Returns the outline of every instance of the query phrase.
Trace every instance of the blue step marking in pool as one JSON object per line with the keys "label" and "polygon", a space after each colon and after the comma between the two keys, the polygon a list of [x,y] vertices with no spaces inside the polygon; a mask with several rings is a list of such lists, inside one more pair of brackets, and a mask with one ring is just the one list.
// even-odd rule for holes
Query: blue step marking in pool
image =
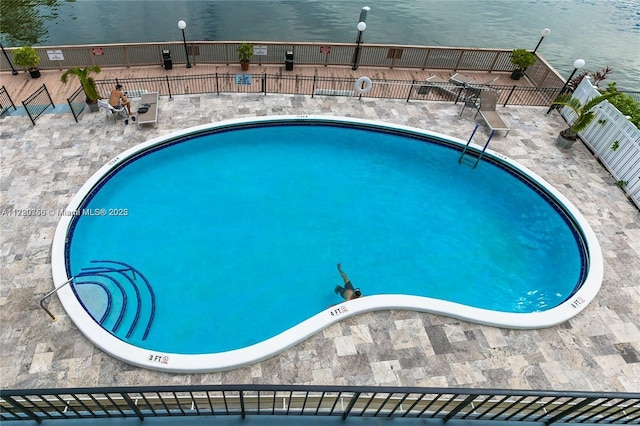
{"label": "blue step marking in pool", "polygon": [[136,274],[143,280],[148,290],[150,296],[151,304],[149,319],[143,335],[142,340],[147,340],[149,332],[155,316],[155,311],[156,307],[155,300],[155,295],[152,287],[149,281],[142,272],[130,265],[124,262],[115,261],[111,260],[94,260],[91,262],[111,263],[120,265],[124,266],[130,270],[133,274],[135,280]]}
{"label": "blue step marking in pool", "polygon": [[107,274],[96,272],[90,273],[82,273],[77,275],[76,278],[89,277],[93,278],[97,277],[101,277],[105,278],[113,283],[119,289],[121,297],[122,302],[122,306],[119,314],[116,320],[114,325],[112,327],[111,331],[115,333],[119,328],[126,313],[127,306],[128,302],[128,297],[127,293],[124,288],[119,281]]}
{"label": "blue step marking in pool", "polygon": [[[122,307],[117,319],[111,331],[115,333],[117,332],[127,312],[128,300],[128,292],[122,284],[120,280],[114,278],[114,274],[121,277],[131,285],[126,288],[132,288],[137,303],[134,317],[128,330],[124,337],[126,339],[130,339],[134,332],[139,321],[142,309],[142,299],[140,291],[136,282],[137,277],[140,277],[144,282],[149,293],[151,306],[149,318],[143,335],[142,340],[146,340],[148,336],[155,313],[155,297],[151,285],[143,274],[127,263],[107,260],[92,260],[91,263],[105,263],[123,266],[126,268],[116,268],[109,266],[99,266],[82,268],[81,273],[76,276],[76,281],[84,277],[102,277],[107,279],[117,286],[122,296]],[[90,311],[82,297],[78,294],[79,298],[89,313]],[[107,314],[99,324],[103,324],[104,320],[108,315],[108,311]],[[132,278],[126,273],[131,272]],[[103,285],[109,294],[107,287]]]}

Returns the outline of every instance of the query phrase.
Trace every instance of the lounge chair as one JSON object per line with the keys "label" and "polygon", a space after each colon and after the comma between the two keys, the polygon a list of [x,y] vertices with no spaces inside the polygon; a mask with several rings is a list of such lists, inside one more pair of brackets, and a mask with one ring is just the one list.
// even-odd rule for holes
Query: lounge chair
{"label": "lounge chair", "polygon": [[450,82],[439,77],[434,75],[426,79],[424,83],[417,87],[417,93],[421,95],[427,95],[431,89],[436,89],[447,97],[457,98],[458,94],[456,90],[451,86]]}
{"label": "lounge chair", "polygon": [[125,124],[128,124],[129,115],[127,110],[123,105],[118,108],[114,107],[104,100],[101,99],[97,101],[99,109],[105,110],[107,119],[111,116],[114,118],[114,122],[117,120],[118,116],[125,118]]}
{"label": "lounge chair", "polygon": [[158,92],[151,92],[142,94],[140,99],[139,108],[144,105],[148,106],[146,112],[139,112],[137,121],[138,127],[142,124],[146,124],[150,123],[157,124],[158,111],[157,107],[159,94]]}
{"label": "lounge chair", "polygon": [[506,131],[505,136],[507,135],[510,129],[496,111],[496,107],[498,95],[498,92],[494,90],[481,90],[479,97],[479,106],[476,115],[479,113],[489,128],[496,131]]}
{"label": "lounge chair", "polygon": [[452,83],[460,86],[464,86],[470,83],[474,80],[472,77],[469,77],[459,73],[456,73],[450,77],[449,80]]}
{"label": "lounge chair", "polygon": [[461,86],[467,86],[472,84],[476,86],[489,85],[494,82],[500,78],[500,76],[497,76],[491,80],[486,82],[480,82],[476,81],[474,77],[469,77],[459,73],[457,73],[450,77],[449,81],[454,84]]}

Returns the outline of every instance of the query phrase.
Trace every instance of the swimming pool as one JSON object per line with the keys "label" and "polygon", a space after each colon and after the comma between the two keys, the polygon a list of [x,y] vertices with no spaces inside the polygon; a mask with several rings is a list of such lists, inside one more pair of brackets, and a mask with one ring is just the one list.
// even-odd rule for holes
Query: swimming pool
{"label": "swimming pool", "polygon": [[[176,371],[208,371],[248,364],[275,354],[336,321],[361,312],[395,308],[435,312],[493,325],[522,328],[546,327],[565,321],[582,310],[598,291],[603,276],[600,249],[589,225],[571,204],[534,174],[493,152],[476,170],[457,163],[460,141],[419,130],[359,120],[319,117],[269,117],[250,121],[234,121],[191,129],[141,144],[114,158],[89,180],[68,206],[67,212],[85,212],[63,217],[56,232],[52,260],[56,287],[75,275],[74,285],[61,288],[59,296],[73,321],[90,340],[113,356],[143,367]],[[334,265],[339,262],[367,297],[328,308],[339,300],[332,290],[340,280]]]}

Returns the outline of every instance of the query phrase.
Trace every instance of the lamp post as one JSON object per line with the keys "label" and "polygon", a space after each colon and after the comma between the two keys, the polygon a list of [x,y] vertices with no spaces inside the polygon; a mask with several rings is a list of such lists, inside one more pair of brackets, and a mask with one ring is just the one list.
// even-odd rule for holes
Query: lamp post
{"label": "lamp post", "polygon": [[[579,69],[583,68],[586,62],[582,59],[576,59],[573,64],[574,68],[571,74],[565,83],[558,95],[558,96],[562,95],[565,91],[569,83],[577,71]],[[547,112],[548,115],[553,109],[559,107],[556,105],[551,105]]]}
{"label": "lamp post", "polygon": [[178,20],[178,27],[181,29],[182,33],[185,51],[186,59],[187,61],[186,68],[191,68],[191,64],[189,59],[189,55],[186,40],[185,33],[184,29],[185,29],[187,25],[185,21],[184,20],[180,20],[179,22]]}
{"label": "lamp post", "polygon": [[551,31],[549,28],[544,28],[541,32],[541,37],[538,43],[534,49],[533,52],[535,54],[538,48],[546,36],[550,35]]}
{"label": "lamp post", "polygon": [[356,42],[357,44],[354,56],[354,62],[352,68],[352,70],[357,70],[358,66],[358,61],[360,46],[362,39],[362,34],[366,28],[366,23],[364,22],[359,22],[357,25],[358,34]]}
{"label": "lamp post", "polygon": [[354,62],[351,70],[357,70],[358,66],[358,62],[360,47],[362,40],[362,35],[366,28],[366,20],[367,14],[371,7],[366,6],[361,9],[359,20],[357,27],[358,33],[356,42],[357,46],[354,55]]}
{"label": "lamp post", "polygon": [[18,75],[18,72],[14,67],[11,61],[2,44],[0,44],[0,47],[7,61],[10,65],[12,70],[12,75]]}

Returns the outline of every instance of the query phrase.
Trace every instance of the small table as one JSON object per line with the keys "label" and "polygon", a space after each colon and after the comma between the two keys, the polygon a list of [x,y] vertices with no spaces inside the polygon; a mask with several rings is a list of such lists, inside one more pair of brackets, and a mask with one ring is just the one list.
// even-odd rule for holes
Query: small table
{"label": "small table", "polygon": [[148,104],[149,106],[148,110],[143,113],[138,113],[137,118],[138,127],[142,124],[146,124],[150,123],[157,124],[157,108],[159,93],[157,92],[153,92],[147,93],[141,95],[139,106],[144,104]]}

